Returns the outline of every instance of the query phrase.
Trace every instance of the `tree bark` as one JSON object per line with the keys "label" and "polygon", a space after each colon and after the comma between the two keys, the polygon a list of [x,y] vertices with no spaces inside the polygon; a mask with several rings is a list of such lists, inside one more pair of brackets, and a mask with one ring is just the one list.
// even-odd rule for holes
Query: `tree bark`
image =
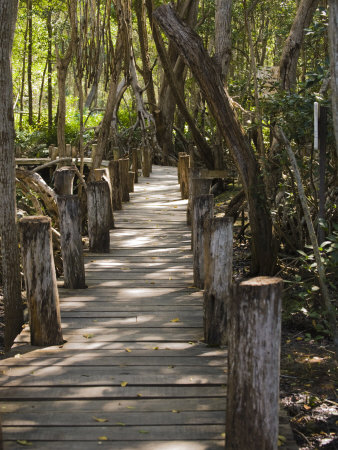
{"label": "tree bark", "polygon": [[28,26],[28,43],[27,76],[28,98],[28,119],[29,125],[33,125],[33,99],[32,78],[32,68],[33,46],[33,32],[32,13],[33,15],[32,6],[32,0],[27,0],[27,4]]}
{"label": "tree bark", "polygon": [[86,287],[85,282],[85,274],[83,254],[83,249],[80,228],[79,201],[78,196],[70,195],[61,195],[57,198],[60,220],[61,248],[63,262],[64,278],[64,287],[71,289],[82,289]]}
{"label": "tree bark", "polygon": [[21,219],[19,223],[23,263],[26,286],[27,297],[29,308],[29,318],[31,338],[31,344],[39,346],[59,345],[63,343],[58,293],[52,246],[51,225],[51,219],[45,216],[32,216]]}
{"label": "tree bark", "polygon": [[313,15],[318,5],[319,0],[301,0],[297,10],[296,16],[294,20],[288,37],[284,45],[279,68],[280,68],[280,72],[281,88],[284,90],[290,91],[294,89],[296,85],[297,67],[298,60],[304,37],[304,29],[310,25]]}
{"label": "tree bark", "polygon": [[116,161],[109,161],[109,167],[108,165],[110,179],[112,188],[112,198],[113,210],[121,210],[122,208],[122,186],[120,176],[119,162],[118,160]]}
{"label": "tree bark", "polygon": [[224,88],[215,67],[203,46],[202,41],[196,33],[184,24],[180,20],[169,5],[162,5],[154,13],[154,18],[162,27],[169,38],[174,42],[181,54],[185,59],[201,88],[208,103],[209,107],[228,146],[231,151],[240,174],[244,190],[248,201],[250,221],[252,236],[252,273],[269,274],[274,273],[276,261],[276,246],[272,231],[272,223],[261,173],[253,151],[231,106],[230,99],[227,92]]}
{"label": "tree bark", "polygon": [[330,59],[331,83],[332,114],[335,139],[336,147],[336,154],[338,159],[338,100],[337,102],[338,94],[338,5],[336,0],[329,0],[329,29]]}
{"label": "tree bark", "polygon": [[281,307],[282,281],[278,278],[258,277],[242,282],[239,286],[235,286],[233,294],[228,305],[228,390],[226,416],[226,450],[277,450],[279,413],[279,371],[281,328]]}
{"label": "tree bark", "polygon": [[122,202],[129,202],[130,199],[129,194],[128,182],[129,162],[129,158],[122,158],[117,161],[119,161],[120,175],[120,180],[122,187]]}
{"label": "tree bark", "polygon": [[225,82],[230,64],[232,47],[231,36],[231,28],[232,6],[232,0],[216,0],[215,21],[215,57],[216,63],[219,69],[221,80]]}
{"label": "tree bark", "polygon": [[49,8],[47,15],[47,25],[48,39],[47,60],[47,64],[48,64],[47,68],[48,88],[47,92],[48,100],[48,131],[51,132],[53,125],[53,97],[52,74],[52,36],[53,36],[51,20],[51,11]]}
{"label": "tree bark", "polygon": [[13,341],[20,330],[23,320],[21,294],[21,286],[20,265],[18,241],[16,218],[15,164],[14,145],[14,123],[12,89],[11,60],[13,39],[17,14],[18,3],[14,0],[3,0],[0,4],[0,40],[1,44],[0,53],[0,173],[0,225],[3,279],[3,288],[5,319],[5,348],[9,349]]}

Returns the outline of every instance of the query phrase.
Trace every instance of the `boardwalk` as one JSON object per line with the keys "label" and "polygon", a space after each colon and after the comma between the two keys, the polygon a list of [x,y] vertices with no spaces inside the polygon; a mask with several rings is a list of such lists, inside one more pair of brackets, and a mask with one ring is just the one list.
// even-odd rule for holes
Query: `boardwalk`
{"label": "boardwalk", "polygon": [[[25,328],[13,348],[11,357],[1,361],[0,411],[3,429],[4,450],[21,449],[25,447],[41,450],[91,450],[99,447],[117,450],[133,449],[152,450],[210,450],[224,448],[226,381],[226,351],[207,347],[203,342],[202,293],[192,286],[192,264],[190,246],[190,233],[185,223],[186,200],[181,202],[177,182],[176,169],[155,167],[150,179],[141,178],[129,203],[124,205],[124,209],[115,213],[116,229],[111,232],[111,249],[109,255],[86,254],[86,276],[88,289],[75,291],[60,289],[62,324],[65,344],[59,347],[34,348],[29,345],[29,332]],[[281,434],[287,438],[282,450],[295,449],[286,419],[282,417]]]}
{"label": "boardwalk", "polygon": [[31,448],[45,450],[96,449],[99,444],[102,448],[159,450],[170,449],[215,449],[224,447],[225,396],[226,372],[224,351],[207,348],[202,342],[202,294],[192,287],[190,233],[185,224],[186,201],[180,201],[175,168],[160,168],[155,166],[150,179],[141,179],[129,204],[124,204],[124,210],[115,213],[116,229],[111,232],[111,251],[109,255],[87,254],[86,259],[86,276],[88,289],[77,291],[60,289],[62,322],[65,343],[62,348],[54,347],[39,349],[30,347],[28,331],[24,330],[13,351],[14,357],[1,361],[1,411],[5,449],[22,449],[25,444],[32,443]]}

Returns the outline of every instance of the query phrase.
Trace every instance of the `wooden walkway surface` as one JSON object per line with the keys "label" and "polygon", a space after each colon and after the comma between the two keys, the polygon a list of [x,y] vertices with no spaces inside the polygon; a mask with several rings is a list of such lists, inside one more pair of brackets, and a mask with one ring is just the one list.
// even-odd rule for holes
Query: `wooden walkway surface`
{"label": "wooden walkway surface", "polygon": [[65,344],[59,347],[35,348],[30,346],[28,329],[24,330],[14,345],[11,357],[1,361],[0,411],[3,429],[4,450],[21,449],[25,446],[41,450],[84,450],[96,448],[158,450],[208,450],[224,448],[226,381],[226,351],[207,347],[203,342],[203,294],[192,286],[192,258],[190,248],[190,232],[186,225],[186,201],[180,200],[176,169],[154,166],[150,179],[141,178],[129,203],[124,205],[123,210],[115,212],[116,229],[111,232],[111,249],[109,255],[86,254],[86,277],[88,289],[75,291],[60,289],[62,324]]}

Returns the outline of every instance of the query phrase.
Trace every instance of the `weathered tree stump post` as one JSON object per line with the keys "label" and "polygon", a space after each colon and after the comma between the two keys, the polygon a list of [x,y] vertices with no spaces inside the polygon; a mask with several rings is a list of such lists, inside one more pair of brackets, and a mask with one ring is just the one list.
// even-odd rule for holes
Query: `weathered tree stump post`
{"label": "weathered tree stump post", "polygon": [[45,216],[27,216],[19,220],[19,225],[23,264],[29,313],[29,319],[31,339],[31,345],[42,346],[59,345],[63,343],[60,314],[59,300],[52,246],[51,219]]}
{"label": "weathered tree stump post", "polygon": [[253,450],[277,450],[279,413],[279,372],[281,328],[281,308],[282,280],[278,278],[266,277],[257,277],[242,282],[233,288],[233,294],[228,305],[228,368],[229,372],[226,419],[226,450],[240,449]]}
{"label": "weathered tree stump post", "polygon": [[144,146],[142,149],[142,173],[144,177],[148,177],[150,176],[151,168],[151,158],[150,151],[148,147]]}
{"label": "weathered tree stump post", "polygon": [[97,144],[92,144],[91,159],[93,162],[95,159],[97,148]]}
{"label": "weathered tree stump post", "polygon": [[189,155],[188,155],[183,154],[180,158],[180,182],[181,198],[184,199],[188,199],[189,197],[189,162],[190,158]]}
{"label": "weathered tree stump post", "polygon": [[211,182],[211,180],[209,179],[200,178],[200,169],[196,168],[189,168],[188,173],[189,171],[189,178],[188,183],[189,187],[188,190],[189,194],[188,198],[187,215],[187,224],[192,226],[193,206],[193,198],[194,198],[200,195],[204,195],[209,193]]}
{"label": "weathered tree stump post", "polygon": [[77,147],[75,145],[74,147],[73,145],[72,150],[71,156],[74,158],[76,158],[78,153]]}
{"label": "weathered tree stump post", "polygon": [[118,160],[120,159],[121,155],[120,149],[117,147],[113,147],[113,159],[117,161]]}
{"label": "weathered tree stump post", "polygon": [[226,335],[227,317],[227,305],[232,288],[233,230],[233,218],[222,217],[204,221],[204,262],[205,274],[204,297],[204,332],[205,342],[210,345],[224,345],[227,339]]}
{"label": "weathered tree stump post", "polygon": [[57,202],[59,211],[60,223],[61,245],[61,250],[63,262],[64,276],[64,287],[72,289],[82,289],[86,287],[85,282],[85,274],[83,254],[83,249],[80,229],[79,200],[78,196],[72,195],[57,196]]}
{"label": "weathered tree stump post", "polygon": [[52,151],[51,152],[51,156],[50,156],[52,161],[55,161],[57,159],[58,153],[58,147],[53,147]]}
{"label": "weathered tree stump post", "polygon": [[193,262],[194,284],[197,288],[204,289],[204,236],[203,228],[204,221],[209,220],[213,217],[213,203],[214,195],[200,195],[194,199],[193,212],[193,228],[192,232],[193,250]]}
{"label": "weathered tree stump post", "polygon": [[112,190],[112,198],[113,210],[121,210],[122,208],[122,184],[120,180],[120,173],[119,162],[118,160],[114,161],[109,161],[108,169],[111,182]]}
{"label": "weathered tree stump post", "polygon": [[178,182],[180,185],[181,181],[181,157],[185,156],[187,154],[184,152],[178,152],[178,156],[177,171]]}
{"label": "weathered tree stump post", "polygon": [[132,170],[134,173],[134,183],[138,183],[138,171],[139,167],[138,160],[138,152],[137,148],[133,148],[131,151],[132,159]]}
{"label": "weathered tree stump post", "polygon": [[129,202],[130,199],[129,194],[128,177],[129,179],[128,171],[129,173],[129,158],[118,159],[120,166],[120,180],[122,187],[122,202]]}
{"label": "weathered tree stump post", "polygon": [[109,186],[106,181],[102,180],[103,181],[92,181],[87,184],[88,221],[89,250],[92,252],[96,252],[109,253],[110,236],[109,231],[111,223],[110,210],[110,197]]}
{"label": "weathered tree stump post", "polygon": [[75,168],[66,166],[56,170],[54,174],[54,190],[57,195],[73,195],[73,183],[75,175]]}
{"label": "weathered tree stump post", "polygon": [[66,144],[66,152],[65,156],[70,157],[72,157],[72,149],[71,144]]}
{"label": "weathered tree stump post", "polygon": [[131,171],[129,171],[128,174],[128,187],[129,193],[132,192],[134,192],[134,184],[135,176],[135,172]]}
{"label": "weathered tree stump post", "polygon": [[110,225],[110,229],[114,229],[115,228],[113,211],[113,200],[112,187],[110,178],[109,173],[109,169],[107,168],[101,168],[99,169],[94,169],[94,177],[95,181],[99,181],[103,180],[107,182],[109,187],[110,197],[111,200],[110,205],[110,211],[109,215],[111,218]]}

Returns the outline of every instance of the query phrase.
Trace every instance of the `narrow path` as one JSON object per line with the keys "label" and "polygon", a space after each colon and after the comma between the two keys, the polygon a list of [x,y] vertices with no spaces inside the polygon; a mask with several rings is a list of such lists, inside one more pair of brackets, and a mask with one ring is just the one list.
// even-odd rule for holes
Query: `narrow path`
{"label": "narrow path", "polygon": [[62,324],[65,342],[63,346],[38,349],[30,346],[28,330],[24,330],[13,349],[14,356],[0,362],[1,381],[0,398],[5,450],[22,448],[30,443],[30,448],[45,450],[95,449],[99,445],[106,449],[195,450],[224,448],[225,392],[226,374],[225,351],[207,348],[201,341],[203,333],[202,293],[192,287],[192,265],[190,247],[190,234],[185,221],[186,201],[180,200],[176,169],[154,166],[150,179],[141,178],[129,203],[124,205],[124,209],[115,213],[116,229],[111,232],[111,250],[109,255],[86,254],[86,277],[88,289],[75,291],[60,289]]}

